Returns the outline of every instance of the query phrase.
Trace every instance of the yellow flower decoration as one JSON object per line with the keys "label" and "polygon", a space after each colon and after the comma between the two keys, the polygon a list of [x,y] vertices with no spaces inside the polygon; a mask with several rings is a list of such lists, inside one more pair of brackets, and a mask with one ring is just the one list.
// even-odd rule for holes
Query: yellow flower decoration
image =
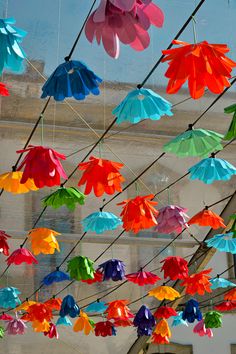
{"label": "yellow flower decoration", "polygon": [[2,188],[6,191],[15,194],[20,194],[27,193],[30,191],[35,191],[39,189],[35,186],[33,179],[29,179],[23,184],[19,183],[22,177],[23,172],[19,171],[15,171],[13,172],[8,172],[0,175],[0,188]]}
{"label": "yellow flower decoration", "polygon": [[75,332],[84,331],[84,333],[85,335],[89,335],[90,332],[94,330],[94,325],[95,325],[93,321],[87,316],[87,314],[82,311],[80,311],[80,315],[79,317],[76,321],[74,325],[73,329]]}
{"label": "yellow flower decoration", "polygon": [[154,333],[158,335],[158,334],[162,336],[162,337],[166,337],[170,338],[171,337],[171,333],[168,323],[165,319],[162,319],[156,326],[154,332]]}
{"label": "yellow flower decoration", "polygon": [[13,310],[16,312],[23,310],[27,312],[28,308],[32,305],[37,303],[34,301],[28,300],[30,301],[25,301],[20,305],[16,308]]}
{"label": "yellow flower decoration", "polygon": [[41,253],[46,254],[54,254],[55,250],[60,251],[59,245],[55,236],[59,235],[61,234],[53,230],[46,228],[37,228],[35,229],[30,230],[28,235],[30,239],[31,243],[32,251],[35,255],[37,255]]}
{"label": "yellow flower decoration", "polygon": [[180,296],[179,292],[172,288],[173,287],[165,286],[160,286],[155,288],[150,291],[149,291],[148,295],[150,296],[154,296],[156,298],[161,301],[165,299],[168,300],[174,300]]}
{"label": "yellow flower decoration", "polygon": [[33,321],[32,324],[32,328],[33,328],[35,332],[48,332],[50,328],[50,323],[46,320],[42,321],[44,322],[37,321]]}

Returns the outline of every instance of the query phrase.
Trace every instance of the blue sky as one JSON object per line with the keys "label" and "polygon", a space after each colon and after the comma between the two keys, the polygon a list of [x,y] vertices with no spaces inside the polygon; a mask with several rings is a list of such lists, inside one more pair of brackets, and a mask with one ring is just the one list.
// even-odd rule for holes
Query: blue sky
{"label": "blue sky", "polygon": [[[92,0],[4,0],[0,0],[0,11],[4,18],[7,3],[7,17],[15,17],[17,21],[16,25],[29,33],[22,44],[30,59],[40,59],[45,61],[45,71],[48,76],[59,63],[63,62],[63,58],[69,51],[87,13],[92,3]],[[151,38],[151,46],[143,52],[136,52],[122,44],[120,57],[116,60],[109,57],[101,45],[100,47],[95,43],[91,45],[83,35],[72,58],[84,61],[101,77],[107,81],[131,82],[136,84],[142,81],[152,66],[161,54],[161,50],[165,49],[194,8],[198,1],[192,0],[154,0],[154,2],[162,8],[165,14],[165,24],[161,30],[154,27],[150,30]],[[236,37],[235,30],[236,8],[236,0],[207,0],[196,17],[198,41],[205,40],[214,43],[227,43],[231,49],[230,56],[236,60]],[[166,64],[161,64],[149,81],[151,84],[166,85],[164,74],[166,68]],[[190,25],[181,36],[182,40],[193,42],[192,26]]]}

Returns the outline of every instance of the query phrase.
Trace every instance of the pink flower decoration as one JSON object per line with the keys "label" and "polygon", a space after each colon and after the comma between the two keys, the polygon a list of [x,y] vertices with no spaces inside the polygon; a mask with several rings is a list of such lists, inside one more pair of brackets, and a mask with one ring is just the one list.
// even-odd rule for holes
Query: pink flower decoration
{"label": "pink flower decoration", "polygon": [[151,24],[157,27],[162,27],[164,22],[164,15],[162,11],[159,7],[152,3],[152,0],[101,0],[99,6],[90,16],[85,27],[85,33],[88,40],[92,43],[95,37],[99,45],[102,42],[107,53],[114,58],[118,58],[120,50],[120,42],[131,47],[137,51],[141,51],[145,49],[149,46],[150,40],[148,30]]}
{"label": "pink flower decoration", "polygon": [[152,284],[152,285],[156,283],[157,281],[161,279],[156,275],[153,273],[140,270],[140,271],[136,273],[132,273],[125,276],[128,281],[132,282],[139,285],[140,286],[148,285]]}
{"label": "pink flower decoration", "polygon": [[211,329],[210,328],[206,328],[204,322],[204,320],[202,320],[198,322],[195,326],[193,330],[193,332],[197,334],[202,337],[203,336],[209,336],[207,337],[211,338],[213,337],[213,333]]}
{"label": "pink flower decoration", "polygon": [[43,333],[45,334],[44,335],[52,339],[54,336],[57,340],[59,337],[59,335],[56,328],[56,325],[52,323],[50,323],[50,327],[48,331]]}
{"label": "pink flower decoration", "polygon": [[28,249],[24,248],[20,248],[16,250],[7,258],[7,260],[6,261],[8,265],[12,264],[19,265],[23,263],[31,264],[35,263],[36,265],[38,262],[36,258],[34,256]]}
{"label": "pink flower decoration", "polygon": [[187,214],[186,215],[187,209],[179,206],[173,205],[169,205],[165,207],[164,207],[159,210],[159,213],[156,219],[157,219],[158,224],[155,228],[155,230],[159,233],[168,234],[173,232],[180,233],[187,224],[186,218],[189,218]]}
{"label": "pink flower decoration", "polygon": [[27,328],[24,321],[20,319],[16,318],[8,322],[6,329],[8,335],[23,335],[25,333],[25,329]]}
{"label": "pink flower decoration", "polygon": [[10,315],[3,313],[4,314],[0,315],[0,320],[6,321],[10,321],[13,320],[13,317]]}

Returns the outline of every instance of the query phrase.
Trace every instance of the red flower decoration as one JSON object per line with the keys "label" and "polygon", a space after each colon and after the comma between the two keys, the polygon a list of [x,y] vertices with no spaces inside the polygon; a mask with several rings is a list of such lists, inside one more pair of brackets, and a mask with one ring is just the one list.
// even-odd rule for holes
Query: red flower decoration
{"label": "red flower decoration", "polygon": [[115,191],[120,192],[122,191],[121,183],[125,181],[124,177],[120,173],[119,171],[124,165],[120,163],[91,156],[88,162],[84,162],[79,164],[78,169],[84,171],[83,175],[78,183],[78,187],[79,186],[86,184],[85,190],[84,194],[90,194],[93,188],[96,197],[100,197],[105,193],[110,195],[115,193]]}
{"label": "red flower decoration", "polygon": [[81,281],[90,285],[91,284],[97,283],[98,282],[102,282],[103,280],[103,274],[98,270],[96,270],[94,274],[94,278],[93,279],[81,280]]}
{"label": "red flower decoration", "polygon": [[3,96],[9,96],[9,92],[5,84],[1,82],[0,83],[0,95]]}
{"label": "red flower decoration", "polygon": [[232,311],[232,310],[236,309],[236,302],[234,301],[227,301],[223,302],[219,304],[214,306],[214,310],[215,309],[218,311],[224,312],[228,311]]}
{"label": "red flower decoration", "polygon": [[157,281],[161,279],[156,275],[155,274],[150,272],[146,272],[142,270],[140,270],[140,271],[136,273],[132,273],[125,276],[128,280],[129,281],[139,285],[140,286],[148,285],[152,285],[156,283]]}
{"label": "red flower decoration", "polygon": [[52,310],[57,310],[59,311],[61,307],[62,301],[60,298],[52,298],[44,302],[44,304],[48,309],[54,311]]}
{"label": "red flower decoration", "polygon": [[206,291],[207,292],[210,293],[212,292],[211,285],[212,285],[209,280],[211,277],[207,275],[213,270],[211,269],[207,269],[195,274],[190,275],[190,276],[183,281],[180,285],[186,287],[186,293],[192,295],[193,295],[197,293],[200,295],[204,295]]}
{"label": "red flower decoration", "polygon": [[11,238],[11,236],[9,236],[9,235],[4,232],[6,231],[0,230],[0,253],[3,253],[5,256],[9,256],[9,246],[7,240],[9,238]]}
{"label": "red flower decoration", "polygon": [[223,92],[224,88],[231,86],[227,78],[231,78],[231,72],[236,63],[224,55],[230,50],[225,44],[210,44],[206,41],[195,44],[190,44],[185,42],[174,40],[173,44],[181,45],[181,47],[162,51],[165,56],[162,62],[169,61],[169,67],[165,75],[169,80],[167,88],[167,93],[172,94],[177,93],[184,83],[188,80],[188,83],[190,94],[195,100],[203,96],[206,87],[212,92],[216,94]]}
{"label": "red flower decoration", "polygon": [[234,288],[230,290],[224,295],[224,300],[236,301],[236,289]]}
{"label": "red flower decoration", "polygon": [[23,263],[31,264],[36,263],[34,264],[38,264],[38,262],[36,258],[34,256],[28,249],[24,248],[20,248],[16,250],[12,252],[12,253],[6,260],[6,261],[8,265],[12,264],[19,265]]}
{"label": "red flower decoration", "polygon": [[54,338],[54,336],[57,340],[59,337],[59,335],[56,328],[56,325],[52,323],[50,323],[50,327],[48,331],[43,333],[45,334],[44,335],[50,338]]}
{"label": "red flower decoration", "polygon": [[51,321],[52,317],[52,311],[46,304],[42,303],[37,303],[28,307],[27,311],[28,315],[27,319],[30,321],[35,321],[44,322],[44,320],[49,321],[47,322]]}
{"label": "red flower decoration", "polygon": [[107,314],[107,318],[108,320],[112,319],[116,320],[117,319],[122,320],[126,320],[130,318],[134,318],[134,316],[130,311],[130,310],[127,305],[128,304],[128,300],[117,300],[115,301],[107,303],[108,307],[105,312]]}
{"label": "red flower decoration", "polygon": [[153,333],[151,343],[160,344],[169,344],[169,338],[166,336],[163,337],[159,334]]}
{"label": "red flower decoration", "polygon": [[12,316],[4,313],[1,315],[0,316],[0,320],[6,321],[10,321],[14,319]]}
{"label": "red flower decoration", "polygon": [[184,279],[189,276],[188,275],[188,262],[184,259],[180,257],[176,256],[170,256],[161,261],[160,263],[163,263],[161,270],[162,271],[164,271],[164,277],[165,279],[169,277],[171,280]]}
{"label": "red flower decoration", "polygon": [[154,315],[155,318],[162,318],[167,319],[172,316],[176,316],[178,315],[176,311],[173,308],[165,306],[162,306],[158,308],[153,315]]}
{"label": "red flower decoration", "polygon": [[117,327],[125,327],[132,326],[133,324],[133,322],[128,319],[116,319],[114,322],[114,326]]}
{"label": "red flower decoration", "polygon": [[118,205],[123,205],[123,209],[121,215],[123,223],[123,226],[126,231],[132,231],[136,233],[143,229],[147,229],[157,225],[157,222],[155,216],[157,216],[158,212],[153,206],[158,203],[150,200],[155,196],[153,194],[145,196],[138,196],[133,199],[129,199],[117,204]]}
{"label": "red flower decoration", "polygon": [[111,336],[115,334],[114,331],[114,326],[112,322],[108,321],[103,321],[105,322],[99,322],[95,324],[95,336],[100,336],[104,337]]}
{"label": "red flower decoration", "polygon": [[197,224],[200,226],[206,226],[210,227],[214,229],[223,228],[227,227],[226,226],[224,223],[224,220],[218,215],[210,210],[206,209],[203,210],[195,215],[188,221],[188,225]]}
{"label": "red flower decoration", "polygon": [[18,169],[19,170],[25,166],[22,177],[20,183],[24,184],[29,178],[33,179],[36,187],[41,188],[45,186],[49,187],[61,184],[60,177],[67,179],[67,176],[60,162],[60,159],[64,160],[66,159],[65,155],[61,154],[50,148],[45,147],[41,146],[35,146],[29,145],[27,149],[17,151],[17,153],[28,152]]}

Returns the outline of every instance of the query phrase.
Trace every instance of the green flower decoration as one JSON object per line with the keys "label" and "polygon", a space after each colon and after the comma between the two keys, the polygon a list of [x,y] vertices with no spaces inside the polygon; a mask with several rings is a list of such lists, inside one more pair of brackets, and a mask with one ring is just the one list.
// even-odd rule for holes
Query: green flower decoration
{"label": "green flower decoration", "polygon": [[222,327],[222,314],[216,311],[208,311],[210,312],[206,312],[206,314],[204,316],[204,323],[206,328],[217,328]]}
{"label": "green flower decoration", "polygon": [[226,107],[224,110],[225,113],[229,114],[233,113],[233,117],[230,125],[228,131],[224,137],[224,140],[230,140],[234,138],[236,138],[236,104],[233,104],[233,105]]}
{"label": "green flower decoration", "polygon": [[69,272],[71,278],[79,281],[84,280],[94,279],[94,275],[95,271],[93,267],[94,262],[88,258],[83,256],[76,256],[68,261],[68,267],[67,271]]}
{"label": "green flower decoration", "polygon": [[0,327],[0,338],[3,338],[4,336],[4,329],[1,325]]}
{"label": "green flower decoration", "polygon": [[190,125],[189,129],[164,145],[163,150],[167,152],[173,153],[179,157],[196,156],[204,157],[215,151],[222,149],[221,141],[224,136],[213,131],[201,129],[193,129],[191,125]]}
{"label": "green flower decoration", "polygon": [[229,232],[232,232],[233,234],[233,238],[236,238],[236,214],[232,214],[230,217],[230,221],[231,220],[229,228],[228,227],[225,229]]}
{"label": "green flower decoration", "polygon": [[66,205],[68,209],[73,211],[75,208],[77,203],[78,204],[83,205],[85,200],[85,195],[76,188],[74,187],[70,187],[66,188],[61,186],[58,190],[49,195],[44,198],[43,199],[43,205],[46,206],[50,206],[56,209],[62,207],[60,206]]}

